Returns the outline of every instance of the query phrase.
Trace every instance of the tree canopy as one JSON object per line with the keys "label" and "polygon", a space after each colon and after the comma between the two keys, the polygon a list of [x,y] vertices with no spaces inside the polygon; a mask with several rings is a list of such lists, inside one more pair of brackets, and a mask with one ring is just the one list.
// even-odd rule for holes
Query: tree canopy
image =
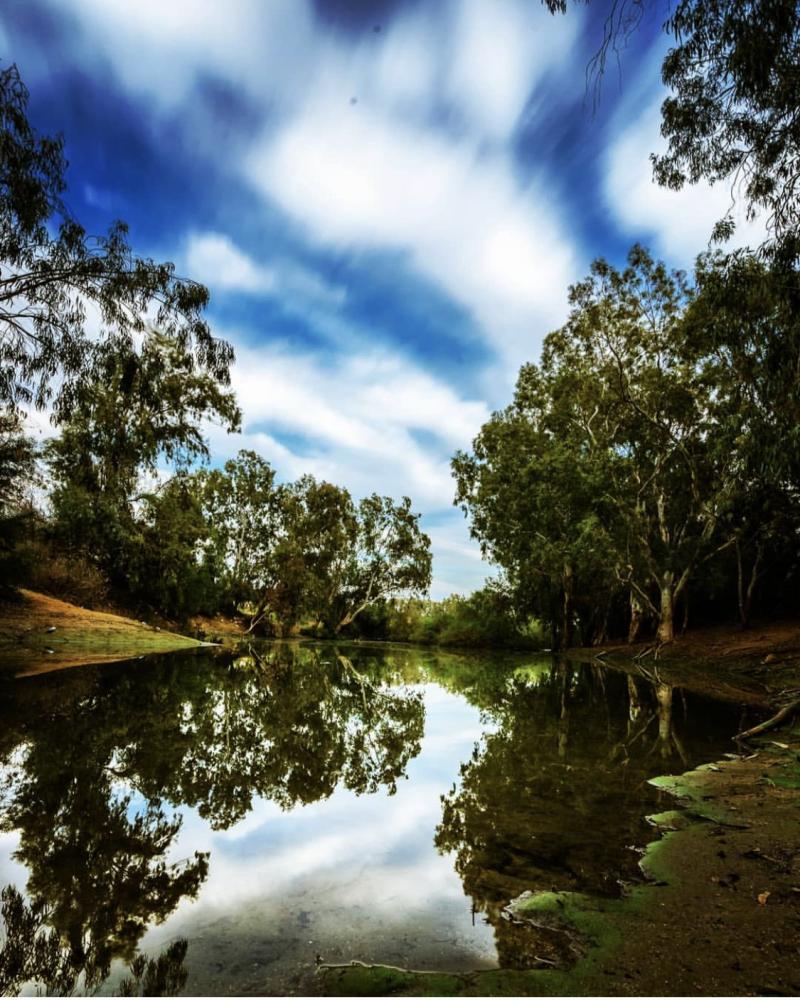
{"label": "tree canopy", "polygon": [[702,571],[729,551],[736,551],[740,611],[746,621],[770,538],[782,537],[784,558],[796,550],[798,517],[795,455],[783,445],[795,435],[798,399],[795,290],[783,271],[749,257],[736,264],[719,255],[702,258],[692,287],[682,273],[669,271],[637,245],[622,271],[599,259],[587,279],[571,288],[569,322],[546,338],[540,364],[522,367],[513,403],[485,424],[469,453],[453,458],[457,496],[485,553],[504,569],[519,602],[556,627],[556,641],[568,645],[576,618],[585,641],[602,641],[610,612],[626,593],[633,635],[644,613],[656,621],[661,641],[673,639],[675,605]]}
{"label": "tree canopy", "polygon": [[129,245],[127,225],[116,221],[105,235],[92,238],[70,214],[61,198],[66,189],[66,163],[62,136],[39,136],[26,115],[29,96],[15,64],[0,72],[0,333],[0,404],[8,407],[52,404],[57,419],[68,415],[93,372],[92,356],[96,345],[113,341],[129,351],[137,338],[147,338],[152,327],[173,340],[188,366],[206,372],[220,383],[227,383],[233,354],[229,344],[215,338],[202,314],[210,296],[200,283],[176,277],[174,265],[135,255]]}
{"label": "tree canopy", "polygon": [[[663,30],[674,41],[662,63],[662,80],[671,92],[663,101],[661,133],[667,141],[666,153],[651,156],[657,183],[675,189],[701,181],[730,183],[733,198],[744,197],[748,217],[763,210],[774,238],[789,241],[797,253],[796,239],[800,228],[800,119],[797,96],[800,89],[800,8],[795,0],[680,0],[675,6],[660,0],[608,0],[602,43],[590,66],[590,74],[599,85],[610,52],[617,54],[640,25],[648,8],[664,13]],[[568,0],[542,0],[552,13],[567,13]],[[722,238],[733,230],[730,212],[718,224],[716,234]]]}

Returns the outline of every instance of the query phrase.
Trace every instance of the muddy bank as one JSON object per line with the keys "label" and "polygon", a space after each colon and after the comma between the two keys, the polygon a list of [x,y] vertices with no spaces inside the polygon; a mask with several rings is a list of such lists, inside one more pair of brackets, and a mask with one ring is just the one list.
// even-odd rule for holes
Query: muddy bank
{"label": "muddy bank", "polygon": [[662,682],[718,698],[766,707],[781,704],[787,693],[800,688],[800,622],[777,622],[744,630],[737,626],[724,626],[690,631],[657,650],[648,642],[629,645],[624,643],[570,649],[566,657],[581,662],[602,662],[613,668],[636,674],[657,672]]}
{"label": "muddy bank", "polygon": [[654,779],[664,796],[662,812],[650,817],[651,826],[662,835],[650,844],[641,861],[650,882],[630,887],[622,899],[599,899],[576,893],[524,894],[508,907],[507,917],[525,928],[530,937],[529,969],[505,969],[462,974],[421,973],[356,965],[322,970],[320,987],[325,993],[364,995],[791,995],[800,992],[800,734],[800,729],[765,740],[750,759],[725,760],[678,777]]}
{"label": "muddy bank", "polygon": [[0,672],[20,676],[62,669],[81,664],[111,662],[147,654],[199,648],[202,644],[196,640],[114,614],[84,609],[45,595],[21,589],[19,599],[0,603]]}

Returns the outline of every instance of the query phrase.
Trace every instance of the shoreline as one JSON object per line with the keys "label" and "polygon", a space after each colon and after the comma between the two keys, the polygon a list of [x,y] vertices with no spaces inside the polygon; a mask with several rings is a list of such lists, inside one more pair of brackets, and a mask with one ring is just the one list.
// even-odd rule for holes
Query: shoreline
{"label": "shoreline", "polygon": [[180,634],[112,613],[85,609],[34,591],[20,590],[18,599],[5,601],[0,606],[0,674],[21,677],[93,663],[115,662],[150,654],[198,649],[209,644]]}
{"label": "shoreline", "polygon": [[761,749],[753,756],[704,765],[681,775],[651,779],[664,795],[665,811],[645,818],[657,835],[645,848],[640,866],[648,880],[632,887],[620,898],[610,899],[569,892],[524,893],[505,908],[509,919],[528,926],[540,967],[526,970],[500,969],[461,973],[419,972],[358,963],[320,970],[322,993],[339,996],[608,995],[790,995],[800,991],[797,934],[800,923],[800,828],[796,820],[800,783],[800,730],[783,749]]}

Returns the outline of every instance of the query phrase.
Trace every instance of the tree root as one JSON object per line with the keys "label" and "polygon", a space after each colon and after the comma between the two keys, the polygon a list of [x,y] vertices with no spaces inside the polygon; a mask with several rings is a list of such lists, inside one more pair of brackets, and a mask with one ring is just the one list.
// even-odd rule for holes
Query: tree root
{"label": "tree root", "polygon": [[778,711],[775,715],[761,723],[749,729],[739,733],[734,738],[735,741],[744,740],[760,734],[774,727],[786,719],[791,713],[800,708],[800,698],[786,705]]}

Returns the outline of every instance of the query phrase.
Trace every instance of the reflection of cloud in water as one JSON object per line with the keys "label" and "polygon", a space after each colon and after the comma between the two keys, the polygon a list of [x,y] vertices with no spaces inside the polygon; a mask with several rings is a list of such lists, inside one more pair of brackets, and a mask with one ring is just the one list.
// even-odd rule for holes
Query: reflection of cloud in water
{"label": "reflection of cloud in water", "polygon": [[441,795],[458,780],[460,763],[468,758],[483,733],[476,710],[461,698],[435,686],[426,686],[426,729],[421,752],[408,766],[409,781],[400,781],[395,796],[384,792],[360,796],[340,788],[328,799],[285,812],[272,802],[258,799],[249,815],[227,831],[213,832],[194,810],[185,810],[183,828],[174,852],[176,858],[197,850],[211,850],[210,875],[196,901],[184,900],[163,927],[150,932],[144,943],[148,948],[177,934],[186,934],[192,942],[190,952],[200,950],[211,919],[215,934],[220,934],[220,922],[237,921],[245,904],[266,922],[293,905],[313,911],[317,927],[327,926],[327,937],[351,938],[366,933],[375,919],[388,931],[407,925],[410,919],[429,921],[454,941],[457,934],[473,942],[468,951],[483,965],[493,956],[492,933],[479,919],[473,928],[470,904],[450,857],[437,854],[432,843],[441,814]]}
{"label": "reflection of cloud in water", "polygon": [[26,868],[11,857],[19,844],[19,833],[15,831],[10,832],[0,832],[0,886],[11,884],[20,888],[24,887],[27,876]]}

